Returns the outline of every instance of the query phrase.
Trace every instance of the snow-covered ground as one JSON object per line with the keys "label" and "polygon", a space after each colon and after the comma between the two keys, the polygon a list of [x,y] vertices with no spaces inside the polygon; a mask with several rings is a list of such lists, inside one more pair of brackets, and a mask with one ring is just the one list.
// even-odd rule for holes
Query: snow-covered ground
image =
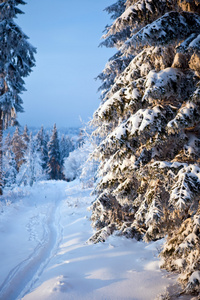
{"label": "snow-covered ground", "polygon": [[53,300],[76,299],[95,300],[115,300],[119,299],[150,300],[155,299],[158,294],[164,292],[166,286],[171,284],[175,281],[166,272],[159,269],[159,261],[157,257],[160,242],[147,244],[133,240],[129,240],[123,237],[112,236],[104,243],[93,245],[85,243],[93,233],[90,223],[90,213],[87,209],[93,200],[90,194],[91,190],[82,190],[79,181],[68,183],[61,181],[45,181],[36,184],[31,188],[16,189],[11,193],[7,193],[4,197],[4,204],[0,205],[0,296],[1,300],[23,299],[28,300],[41,300],[46,299]]}

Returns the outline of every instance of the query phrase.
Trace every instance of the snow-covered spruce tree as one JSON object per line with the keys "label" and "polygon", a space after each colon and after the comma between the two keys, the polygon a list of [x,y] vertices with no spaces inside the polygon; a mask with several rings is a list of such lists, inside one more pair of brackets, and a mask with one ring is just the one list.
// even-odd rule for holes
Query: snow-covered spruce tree
{"label": "snow-covered spruce tree", "polygon": [[27,146],[24,140],[23,139],[21,133],[20,135],[19,127],[16,127],[16,129],[11,140],[11,144],[12,152],[14,153],[17,167],[17,170],[18,172],[21,166],[24,162],[24,158],[25,152],[27,148]]}
{"label": "snow-covered spruce tree", "polygon": [[6,187],[10,187],[16,183],[17,169],[16,161],[15,160],[15,156],[12,150],[11,151],[11,147],[7,147],[9,148],[4,149],[3,154],[3,186]]}
{"label": "snow-covered spruce tree", "polygon": [[183,284],[186,293],[198,293],[199,295],[200,289],[200,205],[195,215],[186,219],[175,231],[171,232],[168,236],[167,241],[161,254],[164,259],[164,263],[161,267],[166,269],[169,271],[173,271],[181,273],[179,277],[179,281]]}
{"label": "snow-covered spruce tree", "polygon": [[25,144],[25,151],[28,147],[28,146],[30,139],[28,131],[28,129],[27,124],[24,128],[23,135],[22,133],[22,138]]}
{"label": "snow-covered spruce tree", "polygon": [[38,132],[36,136],[37,151],[40,153],[41,157],[43,163],[42,164],[43,170],[47,173],[48,154],[48,148],[47,143],[48,145],[48,139],[46,135],[45,134],[43,126],[42,126],[40,130]]}
{"label": "snow-covered spruce tree", "polygon": [[74,145],[72,141],[69,136],[65,136],[64,133],[61,137],[61,138],[59,142],[60,156],[61,166],[65,165],[64,164],[64,159],[68,157],[71,151],[72,152],[74,149]]}
{"label": "snow-covered spruce tree", "polygon": [[119,0],[114,4],[110,6],[105,9],[108,13],[112,14],[111,19],[116,19],[111,26],[106,26],[105,30],[105,34],[103,36],[104,41],[99,46],[116,47],[118,50],[116,54],[112,57],[111,57],[102,73],[101,73],[96,77],[102,81],[102,85],[99,87],[99,91],[102,91],[101,99],[104,103],[110,97],[107,93],[115,82],[115,78],[119,76],[129,64],[133,57],[138,53],[134,51],[124,54],[120,47],[135,33],[141,28],[145,25],[155,20],[160,16],[166,12],[174,9],[174,1],[164,1],[160,0],[156,1],[133,0],[127,1],[123,0]]}
{"label": "snow-covered spruce tree", "polygon": [[91,157],[90,156],[94,149],[94,141],[90,131],[88,134],[88,130],[89,128],[87,123],[86,127],[81,130],[81,136],[78,141],[80,141],[78,143],[79,147],[74,150],[75,151],[70,152],[68,157],[64,159],[64,172],[65,178],[67,181],[71,181],[77,178],[79,178],[83,188],[87,188],[93,186],[96,179],[95,174],[96,176],[97,166],[97,162]]}
{"label": "snow-covered spruce tree", "polygon": [[32,186],[34,182],[39,181],[46,179],[46,176],[42,167],[43,162],[40,156],[41,155],[37,150],[37,139],[32,137],[32,134],[30,134],[29,141],[24,157],[24,162],[21,166],[17,175],[16,182],[19,186],[22,185],[28,185]]}
{"label": "snow-covered spruce tree", "polygon": [[[99,181],[95,190],[97,197],[92,206],[92,222],[97,231],[92,240],[96,242],[104,240],[108,235],[115,231],[128,237],[142,238],[147,241],[157,239],[171,233],[186,220],[194,217],[197,213],[200,190],[200,107],[199,103],[200,97],[200,5],[198,1],[187,0],[181,1],[161,1],[145,0],[133,1],[129,0],[125,2],[126,8],[123,14],[116,19],[105,35],[105,46],[110,40],[118,50],[117,54],[121,61],[125,61],[126,67],[119,72],[113,71],[113,83],[106,89],[100,106],[94,115],[92,123],[97,128],[93,134],[102,135],[102,141],[92,154],[101,162],[98,173]],[[165,256],[170,255],[170,250]]]}
{"label": "snow-covered spruce tree", "polygon": [[48,162],[47,166],[48,168],[48,172],[50,179],[54,179],[57,180],[62,179],[63,176],[61,171],[60,158],[59,141],[57,131],[56,124],[54,124],[54,128],[52,134],[52,135],[48,144]]}
{"label": "snow-covered spruce tree", "polygon": [[91,127],[89,122],[85,124],[85,128],[83,130],[84,134],[84,142],[82,146],[82,149],[80,149],[82,153],[85,153],[85,160],[82,164],[80,168],[80,173],[79,177],[83,188],[88,188],[94,187],[94,185],[96,181],[96,175],[99,163],[94,158],[92,154],[95,148],[99,143],[99,140],[97,136],[97,138],[91,134],[93,132],[94,128]]}
{"label": "snow-covered spruce tree", "polygon": [[83,151],[83,148],[85,144],[82,145],[82,146],[78,148],[71,152],[67,158],[65,158],[64,162],[64,166],[63,171],[65,178],[68,181],[72,181],[81,176],[81,166],[83,165],[87,158],[88,153],[85,153],[84,149]]}
{"label": "snow-covered spruce tree", "polygon": [[94,145],[90,139],[89,139],[87,140],[86,140],[82,148],[83,149],[79,148],[80,152],[85,153],[85,162],[84,159],[80,168],[80,175],[79,175],[81,183],[83,188],[90,188],[94,186],[96,179],[96,173],[98,168],[98,164],[96,160],[95,161],[91,154],[92,153],[94,149]]}
{"label": "snow-covered spruce tree", "polygon": [[[0,0],[0,72],[0,176],[2,177],[2,143],[3,129],[16,121],[17,112],[23,112],[22,101],[20,94],[25,91],[23,78],[29,75],[35,63],[34,54],[36,51],[28,41],[28,37],[23,33],[21,29],[14,21],[17,15],[23,12],[18,8],[18,4],[23,5],[26,3],[22,0]],[[1,182],[2,182],[2,178],[0,178],[0,193],[2,193]]]}
{"label": "snow-covered spruce tree", "polygon": [[[129,57],[126,61],[125,59],[121,59],[121,55],[120,51],[118,52],[112,57],[111,57],[109,61],[106,65],[104,70],[98,75],[96,79],[98,79],[102,81],[102,83],[98,90],[99,91],[101,91],[101,100],[103,100],[106,94],[110,89],[114,82],[115,77],[121,73],[123,71],[130,61]],[[117,2],[112,5],[107,7],[105,10],[106,11],[110,14],[111,14],[111,19],[114,19],[118,17],[124,12],[125,8],[125,0],[118,0]],[[105,41],[100,44],[100,46],[106,45],[106,47],[111,47],[111,48],[115,46],[114,40],[116,40],[115,36],[111,42],[110,39],[106,39]],[[104,39],[106,37],[108,33],[111,29],[111,26],[106,25],[105,30],[105,35],[103,35]]]}

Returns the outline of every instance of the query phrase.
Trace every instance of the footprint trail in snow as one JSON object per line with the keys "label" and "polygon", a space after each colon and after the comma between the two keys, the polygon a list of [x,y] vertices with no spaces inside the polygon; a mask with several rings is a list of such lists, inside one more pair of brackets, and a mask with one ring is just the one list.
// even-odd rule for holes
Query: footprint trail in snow
{"label": "footprint trail in snow", "polygon": [[75,300],[79,299],[84,300],[118,300],[150,300],[155,299],[156,295],[164,291],[166,286],[174,283],[174,279],[165,272],[159,269],[158,250],[162,242],[147,244],[116,236],[109,237],[105,243],[93,245],[85,243],[93,233],[90,220],[90,213],[87,209],[94,199],[90,195],[91,190],[82,190],[79,180],[69,183],[58,181],[48,181],[37,183],[31,188],[24,188],[23,193],[19,192],[19,199],[15,190],[9,197],[15,199],[11,205],[5,208],[0,216],[0,256],[1,260],[0,283],[0,300],[33,300],[37,299],[44,300]]}

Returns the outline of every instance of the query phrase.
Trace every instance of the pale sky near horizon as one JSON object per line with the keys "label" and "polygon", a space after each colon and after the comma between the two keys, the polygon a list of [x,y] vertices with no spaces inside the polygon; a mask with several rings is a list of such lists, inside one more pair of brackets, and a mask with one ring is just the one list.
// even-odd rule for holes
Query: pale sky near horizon
{"label": "pale sky near horizon", "polygon": [[37,48],[36,61],[36,66],[30,76],[25,79],[27,91],[21,95],[24,102],[24,113],[18,115],[18,120],[23,127],[26,123],[29,126],[53,126],[54,122],[59,127],[76,127],[81,126],[80,117],[85,123],[91,118],[93,113],[98,107],[100,102],[99,98],[100,94],[96,92],[101,82],[93,80],[103,69],[108,60],[116,51],[103,47],[98,47],[101,40],[102,33],[106,25],[111,23],[112,21],[107,13],[103,11],[106,7],[115,2],[114,0],[102,0],[98,1],[84,0],[69,1],[67,0],[26,0],[27,4],[18,7],[26,14],[20,15],[15,21],[30,38],[30,43]]}

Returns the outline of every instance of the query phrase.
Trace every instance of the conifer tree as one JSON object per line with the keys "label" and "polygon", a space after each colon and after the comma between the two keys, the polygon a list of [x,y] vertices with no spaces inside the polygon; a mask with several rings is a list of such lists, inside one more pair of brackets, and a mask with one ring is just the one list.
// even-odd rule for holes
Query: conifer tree
{"label": "conifer tree", "polygon": [[48,166],[48,172],[50,179],[54,179],[57,180],[62,179],[61,167],[60,162],[60,158],[59,141],[57,131],[56,124],[54,124],[54,128],[52,134],[52,135],[48,144],[48,156],[49,158],[47,168]]}
{"label": "conifer tree", "polygon": [[16,129],[12,138],[11,142],[12,152],[14,153],[17,167],[17,171],[19,171],[19,169],[24,162],[24,158],[25,152],[27,148],[27,147],[20,133],[19,128],[20,127],[16,127]]}
{"label": "conifer tree", "polygon": [[3,187],[11,187],[16,182],[17,168],[15,157],[15,156],[12,150],[12,140],[10,134],[11,133],[8,133],[5,139],[3,149],[3,170],[2,168],[3,174]]}
{"label": "conifer tree", "polygon": [[7,135],[4,139],[3,146],[3,156],[4,154],[8,149],[12,147],[11,143],[12,139],[10,134],[9,131]]}
{"label": "conifer tree", "polygon": [[24,142],[25,146],[25,151],[27,149],[29,141],[30,141],[28,130],[27,124],[24,128],[23,135],[22,133],[22,138]]}
{"label": "conifer tree", "polygon": [[9,148],[11,147],[11,136],[9,132],[5,138],[3,150],[4,152]]}
{"label": "conifer tree", "polygon": [[[114,82],[115,77],[124,70],[130,60],[129,58],[126,62],[126,59],[122,60],[121,57],[120,52],[117,52],[114,56],[110,58],[110,59],[106,65],[104,70],[97,76],[97,80],[98,79],[102,81],[102,85],[99,87],[98,91],[101,91],[101,100],[104,101],[106,100],[105,96]],[[120,0],[118,1],[112,5],[109,6],[104,10],[108,12],[107,13],[111,14],[111,19],[114,19],[118,17],[124,12],[125,8],[125,0]],[[105,39],[105,41],[100,44],[100,46],[113,47],[115,46],[114,40],[118,40],[115,37],[111,43],[112,37],[109,41],[109,39]],[[105,28],[103,38],[106,38],[112,26],[107,25]]]}
{"label": "conifer tree", "polygon": [[3,153],[3,186],[6,187],[10,187],[16,183],[17,169],[17,167],[14,153],[13,152],[9,146]]}
{"label": "conifer tree", "polygon": [[68,136],[62,135],[59,143],[60,153],[60,157],[61,165],[62,167],[64,163],[64,159],[68,157],[70,152],[72,152],[74,150],[74,146],[71,139]]}
{"label": "conifer tree", "polygon": [[26,150],[24,157],[24,162],[20,167],[19,172],[16,179],[18,185],[28,185],[32,186],[34,182],[42,180],[44,180],[46,177],[43,170],[42,165],[42,161],[40,155],[40,154],[37,150],[36,139],[32,137],[32,132],[29,139],[29,143]]}
{"label": "conifer tree", "polygon": [[44,171],[47,172],[48,155],[48,149],[47,145],[48,141],[48,136],[46,136],[44,130],[43,125],[38,133],[37,132],[36,139],[37,147],[37,151],[40,152],[42,161],[43,161],[42,166]]}
{"label": "conifer tree", "polygon": [[[23,12],[18,8],[18,4],[23,5],[26,3],[22,0],[0,0],[0,47],[1,51],[0,60],[0,175],[2,175],[2,142],[3,128],[5,128],[16,121],[17,113],[23,111],[22,105],[22,101],[20,94],[25,91],[23,78],[29,75],[35,63],[34,54],[36,51],[28,41],[28,37],[23,33],[21,29],[14,21],[17,15]],[[0,193],[2,193],[1,184],[0,182]],[[2,181],[1,177],[0,181]]]}
{"label": "conifer tree", "polygon": [[[128,237],[142,238],[147,241],[158,239],[174,231],[181,232],[180,224],[190,218],[191,224],[190,233],[194,224],[193,217],[197,214],[200,189],[200,126],[200,108],[199,104],[200,94],[200,53],[199,49],[200,33],[200,5],[198,1],[171,1],[127,0],[125,4],[125,10],[113,23],[109,28],[105,36],[104,46],[114,46],[118,49],[115,57],[121,64],[113,64],[109,74],[105,79],[112,78],[105,88],[100,106],[95,113],[92,123],[97,128],[92,135],[100,135],[102,140],[98,147],[94,150],[93,156],[100,160],[100,164],[98,173],[99,179],[95,191],[97,197],[93,205],[92,221],[94,227],[98,230],[91,240],[96,242],[104,240],[108,235],[115,231]],[[195,257],[193,262],[197,265],[193,272],[198,272],[199,262]],[[185,278],[184,285],[193,277],[192,272]],[[171,250],[163,255],[170,261]],[[177,254],[175,250],[173,262]],[[190,248],[186,249],[190,254]]]}

